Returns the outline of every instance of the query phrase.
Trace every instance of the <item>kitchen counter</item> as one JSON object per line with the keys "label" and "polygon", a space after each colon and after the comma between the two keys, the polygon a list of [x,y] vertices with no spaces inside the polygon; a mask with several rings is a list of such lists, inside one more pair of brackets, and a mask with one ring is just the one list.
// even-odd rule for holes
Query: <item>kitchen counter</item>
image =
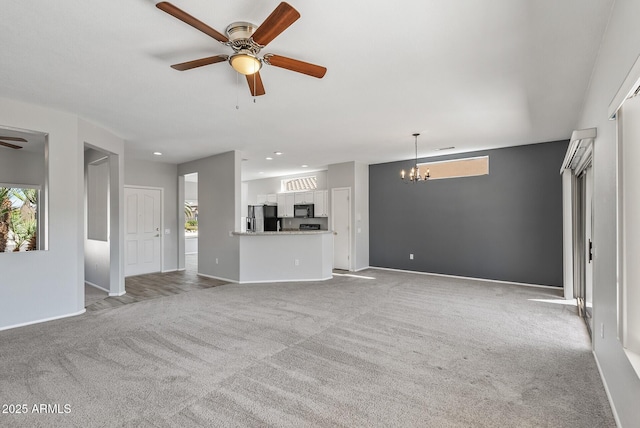
{"label": "kitchen counter", "polygon": [[261,232],[232,232],[233,235],[248,236],[278,235],[297,234],[301,234],[305,235],[312,234],[331,234],[331,231],[323,230],[299,230],[294,230],[269,231]]}
{"label": "kitchen counter", "polygon": [[240,283],[280,282],[293,281],[318,281],[332,278],[333,258],[333,232],[325,230],[295,230],[275,232],[232,232],[239,239],[240,259]]}

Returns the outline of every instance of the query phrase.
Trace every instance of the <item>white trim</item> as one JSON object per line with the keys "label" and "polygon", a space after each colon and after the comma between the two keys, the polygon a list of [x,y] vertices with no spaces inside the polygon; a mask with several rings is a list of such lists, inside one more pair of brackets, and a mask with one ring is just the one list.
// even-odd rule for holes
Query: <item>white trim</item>
{"label": "white trim", "polygon": [[84,283],[92,287],[108,293],[111,291],[109,290],[91,282],[85,280]]}
{"label": "white trim", "polygon": [[615,120],[618,111],[621,107],[626,99],[636,91],[640,85],[640,56],[639,56],[630,70],[610,104],[608,108],[608,114],[609,120]]}
{"label": "white trim", "polygon": [[[592,144],[591,144],[597,135],[597,128],[587,128],[589,129],[575,130],[572,133],[571,139],[560,170],[561,175],[565,169],[573,167],[572,166],[574,158],[579,150],[587,152],[581,155],[580,153],[581,159],[590,158],[592,157]],[[576,170],[576,175],[579,175],[583,167],[586,160],[581,160],[579,167],[575,166],[572,168]]]}
{"label": "white trim", "polygon": [[613,400],[605,377],[598,359],[598,357],[595,351],[592,351],[597,367],[601,380],[602,380],[606,395],[608,399],[614,418],[617,427],[622,427],[622,425],[619,418],[618,413],[616,409],[614,400]]}
{"label": "white trim", "polygon": [[637,353],[627,348],[623,348],[623,350],[636,373],[636,374],[640,379],[640,354]]}
{"label": "white trim", "polygon": [[174,269],[162,270],[161,273],[168,273],[178,271],[177,267],[176,269]]}
{"label": "white trim", "polygon": [[122,291],[120,292],[109,292],[109,297],[117,297],[122,296],[126,294],[126,291]]}
{"label": "white trim", "polygon": [[86,312],[85,308],[81,309],[83,310],[77,312],[58,316],[41,319],[12,325],[3,327],[0,327],[0,331],[8,330],[10,329],[28,326],[30,325],[42,323],[56,320],[70,317],[80,315]]}
{"label": "white trim", "polygon": [[490,282],[512,285],[531,287],[549,289],[561,291],[563,288],[559,286],[554,286],[534,284],[516,282],[481,278],[460,276],[454,275],[442,274],[408,270],[389,268],[371,266],[370,268],[373,269],[408,273],[434,276],[458,279],[475,280],[475,281]]}
{"label": "white trim", "polygon": [[369,266],[365,266],[367,267],[363,267],[358,269],[353,270],[353,272],[359,272],[363,270],[370,269],[371,267]]}
{"label": "white trim", "polygon": [[221,277],[209,275],[201,273],[198,272],[197,275],[200,276],[204,277],[209,278],[220,280],[227,281],[231,283],[239,283],[239,281],[230,279],[228,278]]}

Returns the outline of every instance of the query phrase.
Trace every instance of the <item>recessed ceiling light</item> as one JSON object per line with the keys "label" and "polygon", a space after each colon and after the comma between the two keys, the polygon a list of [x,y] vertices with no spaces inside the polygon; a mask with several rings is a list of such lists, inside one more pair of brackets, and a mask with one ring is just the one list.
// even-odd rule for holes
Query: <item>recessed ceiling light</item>
{"label": "recessed ceiling light", "polygon": [[157,151],[152,153],[157,156],[161,156],[162,154],[163,153]]}
{"label": "recessed ceiling light", "polygon": [[274,154],[278,156],[279,156],[283,154],[282,152],[278,151],[274,152]]}
{"label": "recessed ceiling light", "polygon": [[260,171],[259,174],[264,174],[264,172],[262,171]]}
{"label": "recessed ceiling light", "polygon": [[309,166],[306,164],[301,165],[302,168],[306,168]]}
{"label": "recessed ceiling light", "polygon": [[450,150],[455,148],[455,146],[451,146],[449,147],[445,147],[436,149],[437,151]]}
{"label": "recessed ceiling light", "polygon": [[266,160],[273,160],[273,158],[271,157],[266,157]]}

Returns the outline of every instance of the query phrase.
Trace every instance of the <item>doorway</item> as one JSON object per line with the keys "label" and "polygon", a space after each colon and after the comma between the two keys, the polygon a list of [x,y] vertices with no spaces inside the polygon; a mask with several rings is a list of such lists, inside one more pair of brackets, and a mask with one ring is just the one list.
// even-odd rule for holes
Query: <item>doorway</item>
{"label": "doorway", "polygon": [[122,229],[120,209],[121,188],[119,171],[120,165],[119,155],[105,150],[88,143],[84,143],[84,260],[85,306],[107,296],[119,296],[125,294],[120,246]]}
{"label": "doorway", "polygon": [[184,245],[185,269],[196,273],[198,269],[198,213],[198,173],[184,174]]}
{"label": "doorway", "polygon": [[579,314],[583,317],[591,336],[593,329],[593,220],[593,169],[590,161],[577,178],[576,183],[577,185],[576,194],[579,200],[576,205],[579,211],[577,216],[576,251],[575,253],[576,257],[575,263],[577,272],[574,292],[578,307]]}
{"label": "doorway", "polygon": [[334,232],[334,260],[333,269],[351,270],[351,226],[351,207],[350,203],[351,195],[351,188],[332,188],[331,214],[332,228]]}
{"label": "doorway", "polygon": [[163,189],[159,188],[125,186],[125,276],[129,276],[160,272],[162,268],[162,214],[161,210],[163,197]]}

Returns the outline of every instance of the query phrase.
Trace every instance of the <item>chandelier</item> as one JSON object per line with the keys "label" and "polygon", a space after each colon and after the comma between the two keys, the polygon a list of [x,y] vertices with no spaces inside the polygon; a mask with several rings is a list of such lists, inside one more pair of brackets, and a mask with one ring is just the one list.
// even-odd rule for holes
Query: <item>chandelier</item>
{"label": "chandelier", "polygon": [[[418,166],[417,143],[417,137],[421,134],[417,133],[412,134],[415,138],[415,161],[414,165],[411,169],[408,174],[408,182],[412,182],[415,183],[419,181],[427,181],[430,177],[430,173],[428,168],[424,176],[420,176],[420,171]],[[401,179],[405,180],[407,174],[403,168],[400,173]]]}

